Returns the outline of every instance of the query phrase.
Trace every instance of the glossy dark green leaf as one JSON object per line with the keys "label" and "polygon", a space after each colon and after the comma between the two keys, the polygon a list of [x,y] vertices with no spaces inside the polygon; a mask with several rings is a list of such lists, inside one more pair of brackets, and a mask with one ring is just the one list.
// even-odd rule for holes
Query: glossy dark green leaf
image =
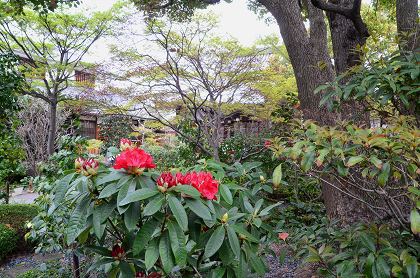
{"label": "glossy dark green leaf", "polygon": [[150,241],[153,234],[156,229],[160,224],[160,222],[152,218],[145,222],[138,232],[135,238],[133,245],[133,252],[135,256],[139,254],[145,247],[149,241]]}
{"label": "glossy dark green leaf", "polygon": [[219,191],[221,195],[221,196],[228,204],[232,205],[233,201],[232,193],[230,191],[227,185],[225,184],[221,184],[219,187]]}
{"label": "glossy dark green leaf", "polygon": [[164,232],[161,237],[159,243],[159,254],[163,269],[167,275],[168,274],[172,271],[172,270],[174,266],[173,258],[172,257],[170,243],[169,239],[168,232]]}
{"label": "glossy dark green leaf", "polygon": [[225,234],[225,230],[223,226],[219,226],[213,233],[209,239],[205,247],[204,258],[208,258],[212,256],[218,251],[222,244],[224,240]]}
{"label": "glossy dark green leaf", "polygon": [[119,203],[120,206],[123,206],[127,204],[147,199],[156,195],[160,193],[159,192],[156,187],[156,189],[143,188],[138,190],[137,190],[129,194],[120,202]]}
{"label": "glossy dark green leaf", "polygon": [[108,184],[105,188],[104,187],[100,193],[98,198],[106,198],[111,196],[117,192],[121,187],[127,183],[128,183],[134,178],[130,175],[126,175],[122,177],[116,184],[114,183]]}
{"label": "glossy dark green leaf", "polygon": [[174,196],[169,196],[168,201],[169,207],[171,210],[174,216],[181,228],[185,231],[188,229],[188,220],[186,212],[181,202]]}
{"label": "glossy dark green leaf", "polygon": [[143,215],[145,216],[149,216],[154,214],[161,209],[161,208],[164,203],[165,199],[163,195],[159,195],[154,198],[150,200],[148,204],[144,207],[143,211]]}
{"label": "glossy dark green leaf", "polygon": [[145,262],[146,270],[148,270],[152,268],[155,264],[157,261],[159,257],[159,250],[158,243],[157,239],[154,239],[154,240],[150,242],[146,250],[145,255]]}
{"label": "glossy dark green leaf", "polygon": [[194,213],[199,217],[206,220],[211,220],[212,218],[209,208],[205,205],[203,203],[201,200],[186,200],[186,204],[190,209],[193,213]]}
{"label": "glossy dark green leaf", "polygon": [[187,259],[186,238],[184,234],[184,233],[180,227],[177,222],[171,220],[167,222],[167,226],[170,240],[171,247],[175,260],[176,264],[181,267],[185,266]]}
{"label": "glossy dark green leaf", "polygon": [[239,240],[235,231],[228,225],[227,227],[226,225],[226,230],[228,237],[229,243],[232,250],[238,259],[240,255],[240,245]]}
{"label": "glossy dark green leaf", "polygon": [[128,231],[131,231],[135,229],[139,219],[140,211],[140,204],[138,203],[131,203],[128,208],[124,214],[124,222],[126,227]]}
{"label": "glossy dark green leaf", "polygon": [[190,185],[179,185],[172,187],[167,191],[172,192],[170,191],[175,192],[182,193],[190,197],[195,198],[199,198],[201,195],[199,191],[197,189]]}

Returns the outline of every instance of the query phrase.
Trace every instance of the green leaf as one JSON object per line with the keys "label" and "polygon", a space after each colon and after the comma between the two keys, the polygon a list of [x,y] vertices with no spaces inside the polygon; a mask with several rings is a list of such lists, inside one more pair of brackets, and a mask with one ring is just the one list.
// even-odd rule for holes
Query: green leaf
{"label": "green leaf", "polygon": [[130,265],[130,264],[125,261],[120,261],[120,265],[119,263],[120,269],[120,274],[119,278],[133,278],[135,276],[135,272],[133,268]]}
{"label": "green leaf", "polygon": [[93,252],[102,256],[109,257],[111,257],[111,251],[108,249],[104,247],[100,246],[86,246],[85,248]]}
{"label": "green leaf", "polygon": [[117,208],[119,213],[122,214],[129,208],[127,207],[122,207],[120,204],[127,195],[129,195],[129,193],[134,192],[136,187],[136,183],[134,179],[133,179],[128,183],[124,184],[119,191],[117,197]]}
{"label": "green leaf", "polygon": [[144,200],[154,196],[160,192],[156,189],[143,188],[138,190],[137,190],[125,197],[119,204],[120,206],[124,206],[124,205],[142,200]]}
{"label": "green leaf", "polygon": [[129,232],[135,229],[139,219],[140,211],[140,204],[138,203],[131,203],[128,208],[124,214],[124,221],[125,225]]}
{"label": "green leaf", "polygon": [[360,156],[353,156],[352,158],[351,156],[347,162],[346,166],[349,167],[351,167],[357,164],[358,163],[362,162],[364,159],[364,157]]}
{"label": "green leaf", "polygon": [[187,231],[188,227],[188,220],[186,212],[183,206],[179,200],[174,196],[169,196],[168,201],[169,206],[174,216],[178,223],[184,231]]}
{"label": "green leaf", "polygon": [[115,171],[111,171],[110,173],[103,177],[97,179],[95,183],[95,185],[99,186],[100,185],[113,181],[121,179],[123,179],[124,176],[126,176],[126,174],[122,172]]}
{"label": "green leaf", "polygon": [[373,164],[379,169],[381,169],[383,165],[383,162],[375,156],[371,156],[370,161]]}
{"label": "green leaf", "polygon": [[57,184],[54,189],[54,203],[56,204],[60,204],[70,187],[68,186],[75,175],[75,173],[73,173],[67,175],[57,182]]}
{"label": "green leaf", "polygon": [[145,253],[145,262],[146,270],[148,270],[152,268],[157,261],[159,257],[159,252],[158,243],[157,239],[155,239],[151,241],[148,246]]}
{"label": "green leaf", "polygon": [[259,212],[260,217],[268,215],[269,212],[274,208],[280,205],[281,203],[282,205],[282,202],[278,202],[274,204],[273,204],[269,206],[268,206],[262,210],[261,210],[260,214]]}
{"label": "green leaf", "polygon": [[302,169],[306,172],[309,171],[313,164],[315,160],[315,152],[313,151],[308,151],[310,152],[306,152],[302,159],[301,164]]}
{"label": "green leaf", "polygon": [[225,234],[225,230],[223,226],[219,226],[213,233],[207,243],[205,247],[204,258],[208,258],[215,254],[220,248],[224,240]]}
{"label": "green leaf", "polygon": [[189,196],[190,197],[195,198],[199,198],[201,195],[199,191],[197,189],[190,185],[179,185],[172,187],[167,191],[172,192],[170,191],[182,193]]}
{"label": "green leaf", "polygon": [[173,257],[172,259],[170,244],[168,234],[167,232],[164,232],[160,240],[159,245],[159,253],[163,269],[167,275],[168,274],[170,273],[174,266]]}
{"label": "green leaf", "polygon": [[235,231],[229,226],[226,226],[226,230],[228,237],[229,243],[232,250],[238,259],[240,256],[240,244],[237,236]]}
{"label": "green leaf", "polygon": [[249,251],[250,259],[251,260],[249,260],[252,267],[257,273],[258,275],[262,276],[265,274],[266,270],[264,263],[260,257],[257,257],[255,253],[251,251],[250,253]]}
{"label": "green leaf", "polygon": [[376,247],[374,242],[372,238],[365,233],[360,233],[360,238],[363,245],[371,251],[374,252],[376,252]]}
{"label": "green leaf", "polygon": [[191,211],[201,218],[207,220],[212,220],[212,217],[210,212],[207,206],[203,204],[201,200],[186,200],[186,204],[190,209]]}
{"label": "green leaf", "polygon": [[274,186],[278,187],[281,183],[282,179],[282,164],[280,164],[274,169],[273,174],[272,181]]}
{"label": "green leaf", "polygon": [[391,277],[390,274],[390,268],[389,266],[383,257],[384,256],[378,256],[376,261],[375,262],[376,270],[380,278],[381,277],[386,278]]}
{"label": "green leaf", "polygon": [[144,248],[151,238],[153,234],[156,229],[160,224],[160,223],[161,222],[156,220],[152,218],[145,222],[138,232],[135,238],[133,245],[133,253],[135,256],[139,254]]}
{"label": "green leaf", "polygon": [[219,187],[219,191],[221,195],[221,196],[228,204],[232,205],[233,201],[233,198],[231,193],[227,185],[223,184],[222,183]]}
{"label": "green leaf", "polygon": [[113,183],[109,184],[104,188],[102,190],[100,193],[98,198],[100,199],[109,197],[118,191],[121,187],[127,183],[129,183],[133,177],[128,175],[126,175],[119,180],[117,184]]}
{"label": "green leaf", "polygon": [[186,238],[183,231],[182,230],[179,226],[178,223],[172,221],[168,221],[167,224],[172,251],[177,265],[181,267],[185,266],[186,264],[187,259]]}
{"label": "green leaf", "polygon": [[412,233],[416,235],[420,235],[420,215],[416,208],[413,208],[410,214],[410,224]]}
{"label": "green leaf", "polygon": [[388,180],[390,175],[390,172],[391,168],[389,162],[385,162],[387,163],[383,164],[382,169],[379,175],[378,176],[378,183],[382,186],[384,186]]}
{"label": "green leaf", "polygon": [[161,209],[162,206],[165,200],[164,196],[162,195],[158,195],[157,197],[152,199],[144,208],[143,211],[143,215],[145,216],[149,216],[154,214]]}
{"label": "green leaf", "polygon": [[89,206],[90,202],[90,198],[86,192],[84,195],[81,195],[81,199],[72,213],[68,222],[66,230],[67,244],[69,245],[75,241],[75,240],[82,231],[87,219],[87,210]]}

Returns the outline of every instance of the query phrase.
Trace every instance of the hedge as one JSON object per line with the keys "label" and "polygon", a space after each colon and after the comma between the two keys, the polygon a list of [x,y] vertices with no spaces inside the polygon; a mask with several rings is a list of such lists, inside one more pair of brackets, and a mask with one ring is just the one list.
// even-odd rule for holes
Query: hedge
{"label": "hedge", "polygon": [[0,261],[2,260],[16,248],[18,240],[18,236],[16,232],[11,228],[7,227],[6,225],[0,224]]}
{"label": "hedge", "polygon": [[0,204],[0,224],[5,224],[9,225],[18,232],[19,235],[23,236],[25,231],[25,223],[33,219],[37,215],[39,211],[39,207],[35,205],[27,204]]}

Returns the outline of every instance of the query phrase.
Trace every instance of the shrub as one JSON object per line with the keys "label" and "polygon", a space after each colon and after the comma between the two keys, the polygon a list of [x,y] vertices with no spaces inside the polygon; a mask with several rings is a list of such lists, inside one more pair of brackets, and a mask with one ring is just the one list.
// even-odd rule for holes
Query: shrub
{"label": "shrub", "polygon": [[33,219],[38,213],[39,209],[36,205],[24,204],[0,204],[0,224],[5,224],[9,225],[18,232],[19,236],[23,236],[25,229],[25,223]]}
{"label": "shrub", "polygon": [[152,170],[155,166],[150,155],[143,151],[134,147],[125,150],[117,157],[113,168],[108,168],[98,164],[99,158],[81,159],[76,162],[76,172],[70,173],[57,182],[53,192],[53,203],[48,213],[55,213],[54,209],[66,204],[71,210],[65,227],[64,238],[66,245],[78,244],[89,257],[95,254],[95,261],[91,269],[104,269],[111,276],[133,277],[137,275],[156,273],[181,277],[190,277],[198,274],[213,276],[244,277],[255,271],[261,277],[267,269],[263,259],[270,242],[278,240],[275,232],[274,221],[270,213],[279,203],[269,205],[249,188],[255,188],[251,182],[256,178],[259,182],[259,177],[254,170],[261,163],[249,163],[240,169],[241,173],[225,176],[223,166],[204,161],[188,173],[159,173]]}
{"label": "shrub", "polygon": [[16,278],[69,278],[73,277],[72,274],[72,270],[67,267],[63,267],[59,261],[54,260],[52,261],[48,261],[47,263],[41,264],[38,268],[27,271],[16,276]]}
{"label": "shrub", "polygon": [[15,231],[12,229],[6,226],[7,225],[0,224],[0,261],[2,260],[10,253],[16,248],[17,240],[18,242],[18,237]]}

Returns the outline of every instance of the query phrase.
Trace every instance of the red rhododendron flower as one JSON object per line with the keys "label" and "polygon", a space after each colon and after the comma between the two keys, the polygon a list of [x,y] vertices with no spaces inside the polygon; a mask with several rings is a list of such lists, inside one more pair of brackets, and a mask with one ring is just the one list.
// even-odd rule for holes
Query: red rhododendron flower
{"label": "red rhododendron flower", "polygon": [[114,259],[119,260],[125,256],[125,250],[119,245],[117,244],[113,246],[111,253],[111,255]]}
{"label": "red rhododendron flower", "polygon": [[190,185],[194,187],[201,193],[202,197],[207,199],[212,200],[216,199],[216,195],[218,191],[218,187],[219,185],[217,180],[214,180],[211,173],[203,172],[189,172],[184,175],[181,173],[176,173],[175,176],[169,172],[165,172],[160,175],[157,181],[157,185],[168,188],[175,186],[179,184],[186,185]]}
{"label": "red rhododendron flower", "polygon": [[216,199],[216,195],[218,191],[218,185],[219,187],[218,181],[213,179],[212,174],[207,172],[192,172],[191,175],[191,185],[197,189],[205,199],[213,200]]}
{"label": "red rhododendron flower", "polygon": [[157,180],[158,187],[159,186],[161,186],[169,188],[175,186],[176,186],[177,182],[176,181],[176,177],[175,177],[169,172],[163,172],[159,177]]}
{"label": "red rhododendron flower", "polygon": [[131,140],[125,138],[121,138],[123,139],[120,139],[120,150],[123,151],[132,147],[132,143]]}
{"label": "red rhododendron flower", "polygon": [[289,234],[285,232],[280,233],[278,235],[279,239],[283,240],[284,241],[288,238]]}
{"label": "red rhododendron flower", "polygon": [[153,159],[151,155],[147,153],[143,150],[138,148],[132,148],[124,151],[117,157],[114,165],[114,169],[124,169],[130,174],[141,175],[145,169],[150,168],[154,168],[157,166],[153,163]]}
{"label": "red rhododendron flower", "polygon": [[160,273],[156,272],[151,272],[151,273],[147,275],[143,272],[137,272],[135,278],[160,278],[162,277]]}

